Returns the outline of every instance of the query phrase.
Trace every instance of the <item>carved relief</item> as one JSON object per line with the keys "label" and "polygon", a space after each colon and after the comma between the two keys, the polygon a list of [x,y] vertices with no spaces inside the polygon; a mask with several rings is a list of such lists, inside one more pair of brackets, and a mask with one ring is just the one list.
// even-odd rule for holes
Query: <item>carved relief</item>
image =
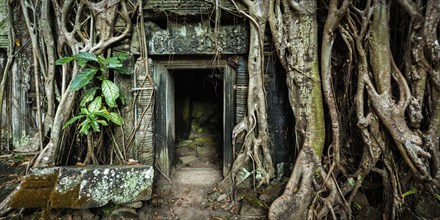
{"label": "carved relief", "polygon": [[224,26],[220,26],[216,35],[208,23],[193,23],[191,24],[170,24],[166,30],[151,27],[157,27],[157,25],[151,24],[147,25],[148,51],[150,55],[186,54],[214,54],[218,53],[225,54],[242,54],[247,53],[248,47],[248,31],[246,25]]}

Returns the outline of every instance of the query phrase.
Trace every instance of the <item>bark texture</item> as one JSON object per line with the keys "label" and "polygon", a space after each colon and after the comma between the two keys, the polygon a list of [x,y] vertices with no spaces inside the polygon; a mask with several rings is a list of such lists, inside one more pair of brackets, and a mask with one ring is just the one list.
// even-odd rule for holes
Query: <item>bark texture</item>
{"label": "bark texture", "polygon": [[249,79],[247,105],[247,115],[233,130],[233,138],[235,139],[240,135],[245,134],[244,143],[241,150],[233,164],[231,171],[232,176],[237,184],[245,180],[239,176],[239,172],[251,161],[254,167],[254,184],[260,186],[263,184],[268,184],[275,174],[273,166],[268,143],[267,120],[267,111],[263,80],[264,66],[264,56],[263,52],[264,32],[266,26],[268,15],[268,7],[269,1],[264,0],[262,1],[243,1],[248,9],[248,14],[244,14],[250,19],[250,31],[249,52],[248,65]]}

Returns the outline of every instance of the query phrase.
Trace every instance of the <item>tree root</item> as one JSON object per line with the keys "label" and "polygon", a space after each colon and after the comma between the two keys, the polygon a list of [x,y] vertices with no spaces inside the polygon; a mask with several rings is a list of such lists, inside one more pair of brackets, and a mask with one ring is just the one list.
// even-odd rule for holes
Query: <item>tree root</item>
{"label": "tree root", "polygon": [[[231,170],[232,178],[238,186],[240,184],[246,179],[237,177],[237,175],[251,160],[255,167],[253,171],[254,176],[258,182],[257,187],[258,187],[265,183],[268,183],[275,173],[275,171],[272,166],[272,162],[270,159],[270,153],[268,158],[267,154],[270,152],[264,152],[261,146],[261,140],[255,137],[256,118],[254,114],[252,116],[244,118],[233,130],[233,143],[235,146],[235,140],[242,134],[246,134],[242,148],[240,152],[237,156],[234,162]],[[249,120],[250,117],[253,120]]]}
{"label": "tree root", "polygon": [[[296,161],[294,169],[283,194],[272,203],[269,210],[269,219],[310,219],[317,218],[319,219],[324,217],[333,210],[332,206],[338,197],[337,190],[334,180],[330,178],[324,184],[323,181],[326,175],[320,163],[315,158],[311,149],[306,147],[301,150]],[[326,191],[329,195],[324,198],[320,196]]]}

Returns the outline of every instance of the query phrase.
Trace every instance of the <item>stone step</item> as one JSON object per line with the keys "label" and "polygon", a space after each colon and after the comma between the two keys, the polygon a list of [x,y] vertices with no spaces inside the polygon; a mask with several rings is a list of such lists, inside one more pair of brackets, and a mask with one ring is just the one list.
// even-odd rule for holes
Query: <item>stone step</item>
{"label": "stone step", "polygon": [[179,169],[175,171],[172,177],[173,183],[178,184],[188,185],[201,186],[210,186],[222,180],[223,178],[221,169],[212,167],[203,167],[197,168],[189,167],[185,167]]}

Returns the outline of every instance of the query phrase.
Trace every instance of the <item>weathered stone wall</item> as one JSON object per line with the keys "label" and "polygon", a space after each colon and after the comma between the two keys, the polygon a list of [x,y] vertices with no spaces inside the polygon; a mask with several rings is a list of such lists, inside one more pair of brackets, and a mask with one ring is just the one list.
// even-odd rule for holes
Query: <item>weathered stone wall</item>
{"label": "weathered stone wall", "polygon": [[[10,81],[11,96],[7,97],[11,99],[11,131],[14,148],[20,148],[27,145],[31,141],[31,137],[36,130],[36,119],[35,115],[36,109],[36,99],[35,86],[33,74],[34,68],[33,61],[32,48],[30,43],[30,38],[23,20],[19,20],[13,24],[16,32],[16,44],[21,45],[15,49],[20,51],[15,58],[9,76]],[[15,12],[17,17],[21,16],[21,12],[19,9]],[[22,18],[14,18],[18,20]]]}
{"label": "weathered stone wall", "polygon": [[0,0],[0,48],[7,48],[9,44],[8,38],[8,34],[9,28],[7,17],[8,13],[6,9],[6,0]]}

